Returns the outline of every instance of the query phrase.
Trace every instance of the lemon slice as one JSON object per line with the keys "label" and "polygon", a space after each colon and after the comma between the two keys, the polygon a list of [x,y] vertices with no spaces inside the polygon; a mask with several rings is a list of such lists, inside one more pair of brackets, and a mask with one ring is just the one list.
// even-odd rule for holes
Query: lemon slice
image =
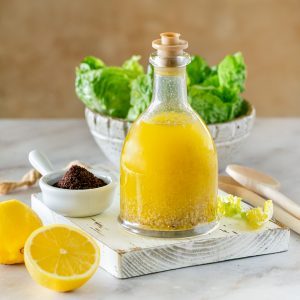
{"label": "lemon slice", "polygon": [[37,282],[43,286],[53,290],[63,292],[73,290],[83,285],[95,272],[99,264],[100,255],[98,247],[94,240],[82,231],[70,226],[64,225],[50,225],[39,228],[32,233],[26,242],[24,252],[25,264],[32,278]]}

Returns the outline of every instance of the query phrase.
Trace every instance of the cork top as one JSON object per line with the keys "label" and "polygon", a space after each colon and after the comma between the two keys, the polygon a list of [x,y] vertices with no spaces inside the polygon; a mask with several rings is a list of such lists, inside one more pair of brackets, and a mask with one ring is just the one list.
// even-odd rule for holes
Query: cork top
{"label": "cork top", "polygon": [[152,47],[157,50],[157,55],[163,58],[168,58],[179,56],[184,54],[183,50],[187,48],[188,48],[188,42],[180,39],[180,33],[169,32],[165,32],[160,34],[161,39],[157,39],[152,42]]}
{"label": "cork top", "polygon": [[166,32],[160,34],[161,39],[157,39],[152,42],[152,47],[157,50],[156,52],[151,54],[149,60],[151,64],[155,67],[183,67],[187,65],[190,61],[190,57],[188,53],[183,51],[188,47],[188,42],[180,39],[180,34],[172,32]]}

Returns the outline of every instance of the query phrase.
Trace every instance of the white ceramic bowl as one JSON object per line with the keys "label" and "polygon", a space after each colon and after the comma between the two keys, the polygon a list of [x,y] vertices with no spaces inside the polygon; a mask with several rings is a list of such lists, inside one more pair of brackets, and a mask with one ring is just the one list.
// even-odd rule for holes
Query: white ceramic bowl
{"label": "white ceramic bowl", "polygon": [[70,217],[85,217],[99,214],[108,208],[111,204],[113,200],[116,187],[116,183],[111,176],[103,175],[101,174],[103,173],[96,170],[89,169],[95,176],[105,181],[108,184],[99,188],[80,190],[61,189],[53,186],[64,174],[66,170],[52,172],[42,177],[39,182],[43,197],[43,202],[51,209],[62,215]]}
{"label": "white ceramic bowl", "polygon": [[[214,124],[208,126],[217,147],[219,162],[219,169],[223,171],[228,164],[235,162],[239,155],[240,148],[244,141],[250,134],[255,118],[255,109],[251,104],[247,102],[248,106],[248,112],[244,115],[229,122]],[[116,118],[113,118],[96,113],[86,108],[85,115],[89,128],[96,142],[106,156],[114,165],[118,166],[123,142],[131,125],[131,122]]]}

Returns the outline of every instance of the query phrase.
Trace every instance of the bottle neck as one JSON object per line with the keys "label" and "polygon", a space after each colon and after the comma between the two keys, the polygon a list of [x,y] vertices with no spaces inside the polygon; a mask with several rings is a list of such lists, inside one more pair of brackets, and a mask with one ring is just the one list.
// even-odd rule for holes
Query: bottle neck
{"label": "bottle neck", "polygon": [[174,110],[176,111],[185,109],[188,104],[187,97],[186,74],[186,67],[175,67],[169,68],[163,67],[154,67],[154,75],[153,104],[156,105],[163,106],[168,110]]}

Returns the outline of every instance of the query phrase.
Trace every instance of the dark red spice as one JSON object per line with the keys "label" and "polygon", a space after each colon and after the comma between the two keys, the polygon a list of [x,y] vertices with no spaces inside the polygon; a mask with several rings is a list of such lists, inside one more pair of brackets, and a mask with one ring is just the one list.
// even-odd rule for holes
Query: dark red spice
{"label": "dark red spice", "polygon": [[101,187],[107,185],[107,183],[101,179],[96,177],[90,172],[84,168],[77,165],[73,165],[64,175],[58,182],[53,185],[55,187],[66,189],[80,190],[85,189],[91,189]]}

